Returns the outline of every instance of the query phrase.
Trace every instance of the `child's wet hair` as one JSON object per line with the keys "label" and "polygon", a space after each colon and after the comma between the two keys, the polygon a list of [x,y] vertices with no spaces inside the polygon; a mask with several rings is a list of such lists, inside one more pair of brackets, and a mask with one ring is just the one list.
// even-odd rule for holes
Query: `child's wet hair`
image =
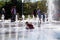
{"label": "child's wet hair", "polygon": [[27,21],[26,24],[28,23]]}

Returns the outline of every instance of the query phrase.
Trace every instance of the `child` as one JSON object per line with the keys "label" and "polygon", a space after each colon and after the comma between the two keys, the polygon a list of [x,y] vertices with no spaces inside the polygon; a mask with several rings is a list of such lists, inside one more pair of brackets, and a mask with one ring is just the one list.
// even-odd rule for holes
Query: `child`
{"label": "child", "polygon": [[34,29],[33,25],[28,23],[27,21],[26,24],[27,25],[26,29]]}

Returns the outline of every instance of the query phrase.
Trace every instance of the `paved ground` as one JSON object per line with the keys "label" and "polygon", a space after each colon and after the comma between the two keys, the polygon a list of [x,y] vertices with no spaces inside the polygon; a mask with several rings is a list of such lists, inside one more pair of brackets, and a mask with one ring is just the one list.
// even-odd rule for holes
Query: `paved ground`
{"label": "paved ground", "polygon": [[[15,23],[14,22],[12,23],[7,21],[2,23],[2,22],[0,22],[0,40],[60,40],[60,24],[57,23],[48,23],[48,22],[43,23],[43,22],[41,24],[39,24],[38,19],[36,20],[36,19],[32,19],[30,20],[29,18],[28,20],[24,20],[19,22],[15,22]],[[31,22],[31,20],[34,26],[36,28],[32,30],[27,30],[25,28],[26,26],[24,22],[28,21]],[[4,32],[8,31],[11,32],[10,30],[16,31],[16,33],[13,33],[11,34],[11,33],[10,34],[4,34]],[[10,26],[12,26],[12,28]],[[16,31],[18,29],[18,31]],[[1,34],[1,32],[3,33]],[[18,28],[17,27],[18,26]],[[40,26],[38,27],[38,26]],[[20,31],[18,32],[18,31]],[[24,24],[24,25],[23,24]],[[16,26],[16,27],[15,26]],[[3,27],[4,27],[4,28]]]}
{"label": "paved ground", "polygon": [[[60,40],[60,25],[58,24],[57,24],[49,23],[51,24],[47,23],[42,23],[39,28],[38,25],[35,25],[35,29],[33,30],[25,30],[21,27],[19,27],[19,31],[20,29],[21,31],[20,30],[17,36],[17,40]],[[12,34],[11,35],[11,39],[9,35],[11,34],[6,34],[5,35],[5,40],[16,40],[16,33],[14,33]],[[0,34],[0,39],[2,40],[2,39],[4,35],[4,34]],[[36,23],[35,22],[35,24],[36,24]]]}

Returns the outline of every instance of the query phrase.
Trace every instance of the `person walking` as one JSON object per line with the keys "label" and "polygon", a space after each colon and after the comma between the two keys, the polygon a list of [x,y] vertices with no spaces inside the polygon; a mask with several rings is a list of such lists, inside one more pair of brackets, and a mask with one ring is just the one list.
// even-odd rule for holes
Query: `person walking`
{"label": "person walking", "polygon": [[36,17],[37,13],[36,15],[37,11],[38,10],[34,9],[33,12],[34,17],[36,18],[37,16]]}
{"label": "person walking", "polygon": [[37,12],[37,14],[39,18],[41,24],[41,11],[38,7]]}
{"label": "person walking", "polygon": [[11,22],[14,22],[16,17],[16,6],[13,6],[11,9],[12,18],[11,16]]}
{"label": "person walking", "polygon": [[41,12],[41,14],[43,17],[42,21],[43,20],[44,23],[45,21],[45,13],[43,12]]}
{"label": "person walking", "polygon": [[1,17],[3,14],[5,19],[5,9],[3,7],[1,10]]}

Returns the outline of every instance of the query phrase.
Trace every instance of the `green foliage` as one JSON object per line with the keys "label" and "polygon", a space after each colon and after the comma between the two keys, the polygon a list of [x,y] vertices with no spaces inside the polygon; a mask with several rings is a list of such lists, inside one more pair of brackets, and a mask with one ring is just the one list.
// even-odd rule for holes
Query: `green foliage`
{"label": "green foliage", "polygon": [[1,1],[0,2],[0,8],[4,6],[5,4],[5,2]]}
{"label": "green foliage", "polygon": [[31,15],[34,9],[37,9],[38,6],[42,12],[47,12],[47,10],[46,1],[38,1],[33,3],[31,2],[27,3],[29,2],[25,3],[24,4],[24,14],[28,15],[29,13]]}
{"label": "green foliage", "polygon": [[46,1],[40,1],[42,2],[38,1],[37,3],[37,7],[39,7],[41,11],[46,12],[47,12],[47,10]]}
{"label": "green foliage", "polygon": [[[36,7],[39,7],[41,11],[46,12],[47,12],[47,10],[46,1],[42,0],[44,1],[38,1],[33,3],[31,2],[23,3],[23,14],[25,15],[32,15],[33,10],[36,9],[38,8]],[[10,1],[11,2],[7,2],[7,3],[13,5],[11,4],[15,4],[17,7],[17,11],[21,17],[22,11],[22,2],[23,1],[19,0],[16,2],[14,0],[14,3]],[[5,2],[1,1],[0,2],[0,8],[4,6],[5,4]],[[26,16],[26,17],[27,17],[28,16]]]}

